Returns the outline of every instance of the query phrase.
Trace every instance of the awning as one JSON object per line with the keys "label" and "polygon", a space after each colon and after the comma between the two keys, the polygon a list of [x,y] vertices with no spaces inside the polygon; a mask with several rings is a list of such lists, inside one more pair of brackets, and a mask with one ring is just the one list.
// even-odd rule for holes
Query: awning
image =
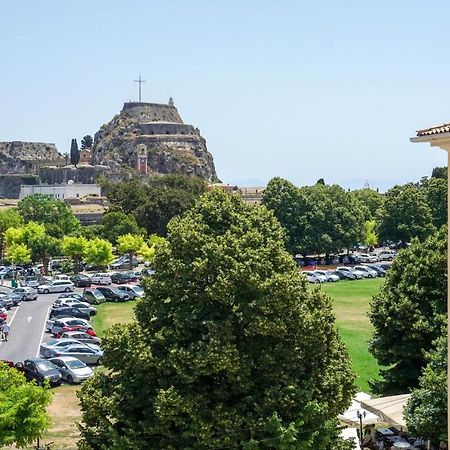
{"label": "awning", "polygon": [[371,399],[370,395],[362,392],[356,394],[350,406],[344,413],[339,415],[338,417],[340,421],[346,424],[350,427],[359,427],[360,421],[358,417],[358,412],[363,415],[362,420],[362,425],[374,424],[382,421],[382,419],[377,415],[364,408],[361,404],[361,400],[367,400]]}
{"label": "awning", "polygon": [[404,428],[406,428],[406,422],[403,415],[403,411],[406,404],[410,397],[410,394],[404,394],[400,395],[379,398],[364,400],[361,401],[362,407],[375,414],[379,415],[383,421],[392,425]]}

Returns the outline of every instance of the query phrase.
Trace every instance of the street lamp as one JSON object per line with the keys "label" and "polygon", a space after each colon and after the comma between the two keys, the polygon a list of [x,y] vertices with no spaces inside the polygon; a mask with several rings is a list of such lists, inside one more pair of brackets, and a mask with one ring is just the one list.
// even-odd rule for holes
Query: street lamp
{"label": "street lamp", "polygon": [[360,410],[357,410],[357,416],[359,420],[359,425],[360,423],[359,430],[360,446],[361,450],[363,450],[364,449],[363,444],[363,432],[362,421],[364,417],[365,419],[366,413],[363,409],[363,411],[361,414]]}

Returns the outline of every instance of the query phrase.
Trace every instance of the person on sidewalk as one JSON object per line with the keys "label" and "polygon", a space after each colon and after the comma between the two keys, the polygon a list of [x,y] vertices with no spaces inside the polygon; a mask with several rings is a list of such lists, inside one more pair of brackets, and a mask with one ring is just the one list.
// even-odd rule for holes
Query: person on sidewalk
{"label": "person on sidewalk", "polygon": [[2,330],[3,338],[5,341],[8,341],[8,336],[10,331],[10,327],[8,323],[5,321],[2,326]]}

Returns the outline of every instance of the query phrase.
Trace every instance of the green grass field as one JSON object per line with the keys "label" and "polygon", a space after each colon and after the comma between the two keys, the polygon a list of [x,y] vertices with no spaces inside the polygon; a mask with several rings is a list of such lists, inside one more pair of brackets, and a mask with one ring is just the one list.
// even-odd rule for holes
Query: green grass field
{"label": "green grass field", "polygon": [[97,315],[92,318],[91,322],[98,336],[102,337],[106,329],[111,326],[118,323],[126,323],[131,322],[134,318],[134,311],[135,301],[128,301],[130,302],[116,303],[104,303],[96,306],[97,308]]}
{"label": "green grass field", "polygon": [[370,392],[368,380],[378,378],[378,373],[379,367],[376,361],[371,355],[368,350],[368,342],[372,336],[373,328],[367,315],[369,308],[369,304],[372,298],[378,291],[384,279],[377,278],[373,279],[350,281],[341,281],[337,283],[328,283],[322,285],[322,290],[332,298],[335,315],[339,332],[346,344],[353,363],[353,368],[357,376],[356,381],[358,388],[366,392]]}

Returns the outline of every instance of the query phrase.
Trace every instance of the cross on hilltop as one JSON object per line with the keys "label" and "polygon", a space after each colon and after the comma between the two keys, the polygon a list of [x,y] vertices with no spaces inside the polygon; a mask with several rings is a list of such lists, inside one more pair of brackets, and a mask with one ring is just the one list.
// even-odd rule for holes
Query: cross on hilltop
{"label": "cross on hilltop", "polygon": [[140,79],[136,80],[133,81],[139,83],[139,102],[141,102],[141,87],[142,83],[144,83],[147,81],[141,79],[141,75],[139,73],[139,78]]}

